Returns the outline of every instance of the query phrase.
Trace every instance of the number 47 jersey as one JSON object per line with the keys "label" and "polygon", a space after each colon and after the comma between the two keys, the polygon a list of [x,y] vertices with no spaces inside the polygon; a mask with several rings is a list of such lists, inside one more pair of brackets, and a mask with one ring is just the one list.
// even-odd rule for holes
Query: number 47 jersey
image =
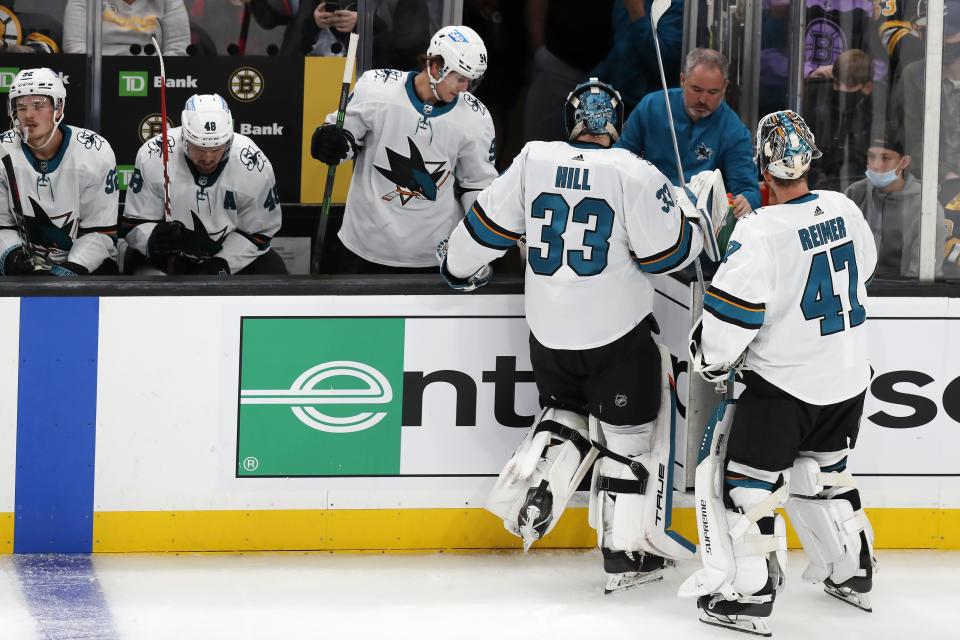
{"label": "number 47 jersey", "polygon": [[532,333],[542,345],[555,349],[581,350],[606,345],[627,333],[653,311],[653,275],[681,269],[698,255],[702,246],[699,232],[682,214],[674,199],[673,187],[654,166],[624,149],[608,149],[595,144],[556,142],[531,142],[520,152],[506,172],[480,193],[476,203],[451,235],[446,264],[457,273],[471,273],[500,255],[525,234],[528,249],[525,282],[526,317]]}
{"label": "number 47 jersey", "polygon": [[844,195],[831,191],[814,191],[787,203],[760,208],[739,220],[730,239],[725,257],[704,297],[702,348],[706,363],[733,362],[747,348],[746,365],[761,377],[805,402],[824,406],[845,400],[862,392],[869,383],[866,285],[876,269],[877,252],[873,236],[860,210]]}

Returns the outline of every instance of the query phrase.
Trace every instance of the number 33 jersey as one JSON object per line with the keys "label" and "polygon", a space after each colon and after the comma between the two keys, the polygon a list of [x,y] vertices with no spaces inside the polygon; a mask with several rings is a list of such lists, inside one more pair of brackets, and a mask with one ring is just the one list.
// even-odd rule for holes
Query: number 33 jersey
{"label": "number 33 jersey", "polygon": [[524,234],[528,248],[525,281],[525,302],[528,325],[538,341],[549,348],[580,350],[606,345],[627,333],[653,310],[653,275],[680,269],[694,259],[702,247],[699,232],[681,213],[668,180],[652,165],[624,149],[609,149],[593,144],[557,142],[533,142],[526,145],[507,171],[486,188],[450,238],[448,264],[460,271],[477,268],[500,255]]}
{"label": "number 33 jersey", "polygon": [[830,191],[815,191],[783,204],[763,207],[738,220],[722,263],[704,297],[702,348],[707,363],[732,362],[747,348],[746,365],[764,379],[805,402],[822,405],[843,401],[864,391],[869,381],[866,286],[876,267],[877,251],[872,233],[858,207],[844,195]]}

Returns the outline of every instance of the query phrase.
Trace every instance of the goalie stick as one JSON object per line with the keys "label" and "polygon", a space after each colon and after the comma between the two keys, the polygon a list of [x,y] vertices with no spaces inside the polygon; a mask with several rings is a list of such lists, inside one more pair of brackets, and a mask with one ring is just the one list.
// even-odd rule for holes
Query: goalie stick
{"label": "goalie stick", "polygon": [[[311,273],[315,274],[319,272],[329,218],[329,213],[336,170],[336,164],[328,167],[321,212],[313,244],[311,263]],[[355,62],[358,40],[358,34],[351,33],[346,57],[336,122],[337,128],[342,129],[345,117],[345,112],[349,95]]]}

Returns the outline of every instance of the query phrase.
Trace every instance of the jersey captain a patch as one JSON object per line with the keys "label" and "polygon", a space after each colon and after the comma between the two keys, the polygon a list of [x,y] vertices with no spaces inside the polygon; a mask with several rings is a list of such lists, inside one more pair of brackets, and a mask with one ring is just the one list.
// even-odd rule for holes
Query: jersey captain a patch
{"label": "jersey captain a patch", "polygon": [[375,169],[396,187],[380,197],[389,203],[399,196],[401,207],[413,199],[435,201],[439,190],[451,175],[445,167],[448,163],[444,160],[433,160],[425,161],[415,142],[408,136],[409,156],[385,146],[388,163],[387,168],[375,164]]}

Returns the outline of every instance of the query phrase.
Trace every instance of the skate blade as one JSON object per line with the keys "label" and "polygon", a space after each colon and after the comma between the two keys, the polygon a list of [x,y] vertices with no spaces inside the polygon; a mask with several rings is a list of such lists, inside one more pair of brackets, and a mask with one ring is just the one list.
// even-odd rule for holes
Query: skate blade
{"label": "skate blade", "polygon": [[865,612],[872,612],[872,609],[868,594],[859,593],[847,590],[843,590],[825,585],[824,592],[831,596]]}
{"label": "skate blade", "polygon": [[662,580],[663,576],[661,569],[656,571],[642,574],[636,573],[614,574],[609,577],[605,586],[604,593],[606,595],[623,592],[643,585]]}
{"label": "skate blade", "polygon": [[723,617],[717,617],[700,610],[699,620],[706,624],[744,633],[754,635],[765,637],[772,637],[772,632],[764,619],[746,616],[740,616],[735,619]]}

